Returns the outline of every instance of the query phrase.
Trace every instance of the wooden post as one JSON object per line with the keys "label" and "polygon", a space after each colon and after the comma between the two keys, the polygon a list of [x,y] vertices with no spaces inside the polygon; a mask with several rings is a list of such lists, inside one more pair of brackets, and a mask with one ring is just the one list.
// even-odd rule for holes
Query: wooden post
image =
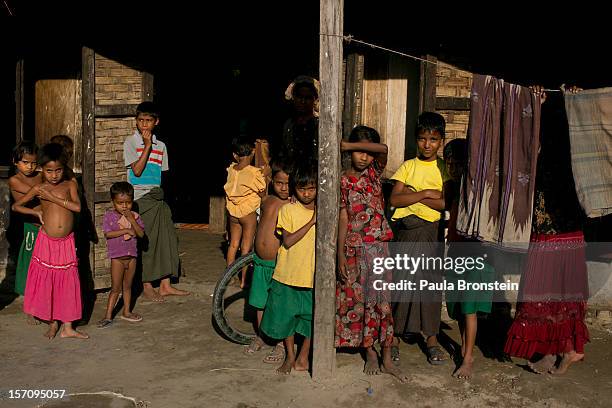
{"label": "wooden post", "polygon": [[153,101],[154,97],[154,76],[147,72],[143,72],[142,85],[142,101]]}
{"label": "wooden post", "polygon": [[23,138],[24,106],[24,60],[20,58],[16,65],[16,84],[15,93],[16,115],[16,143],[22,142]]}
{"label": "wooden post", "polygon": [[[364,66],[364,56],[354,52],[347,56],[346,61],[344,88],[343,113],[342,118],[342,136],[346,141],[354,127],[362,123],[362,110],[363,88]],[[342,158],[342,168],[348,168],[350,165],[350,155],[344,155]]]}
{"label": "wooden post", "polygon": [[209,232],[218,233],[225,233],[227,224],[226,207],[226,203],[225,196],[210,196],[209,207]]}
{"label": "wooden post", "polygon": [[355,126],[361,123],[361,110],[363,94],[363,76],[364,56],[356,53],[352,53],[347,56],[346,63],[346,68],[343,111],[343,138],[347,139],[351,131]]}
{"label": "wooden post", "polygon": [[[86,209],[90,212],[93,219],[95,219],[95,54],[93,50],[87,47],[82,47],[81,87],[82,119],[82,152],[81,156],[82,164],[82,178],[84,193],[86,200]],[[95,252],[92,247],[89,253],[90,257],[89,261],[92,266],[93,275],[95,276]]]}
{"label": "wooden post", "polygon": [[337,232],[339,211],[339,200],[341,120],[341,81],[343,45],[343,0],[320,0],[320,52],[319,67],[321,86],[319,132],[318,190],[317,209],[318,216],[316,230],[316,264],[314,296],[314,329],[312,342],[313,350],[313,362],[312,373],[315,380],[329,379],[333,376],[335,369],[334,328],[335,304],[335,277]]}
{"label": "wooden post", "polygon": [[437,66],[433,63],[437,63],[437,58],[427,54],[426,58],[428,62],[421,62],[421,80],[420,89],[421,91],[419,109],[419,113],[426,111],[434,112],[436,108],[436,80]]}

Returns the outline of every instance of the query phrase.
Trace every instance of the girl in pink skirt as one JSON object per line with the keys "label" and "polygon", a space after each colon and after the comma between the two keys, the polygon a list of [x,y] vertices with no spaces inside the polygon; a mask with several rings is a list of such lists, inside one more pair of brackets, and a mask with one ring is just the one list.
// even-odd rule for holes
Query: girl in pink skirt
{"label": "girl in pink skirt", "polygon": [[[51,323],[45,336],[51,339],[58,333],[59,321],[64,323],[60,337],[87,339],[88,335],[73,328],[72,322],[81,318],[81,301],[79,277],[73,230],[74,214],[80,212],[81,207],[78,195],[76,182],[67,179],[65,170],[67,161],[62,145],[51,143],[44,146],[40,151],[38,162],[42,169],[42,183],[31,188],[26,195],[13,204],[13,211],[38,217],[42,225],[41,229],[36,240],[26,282],[24,305],[24,312]],[[23,206],[37,197],[41,200],[41,209],[31,209]]]}

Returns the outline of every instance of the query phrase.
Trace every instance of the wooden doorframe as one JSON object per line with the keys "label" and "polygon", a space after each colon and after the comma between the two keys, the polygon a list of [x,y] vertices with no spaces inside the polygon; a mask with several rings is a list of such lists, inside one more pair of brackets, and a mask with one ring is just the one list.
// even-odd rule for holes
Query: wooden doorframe
{"label": "wooden doorframe", "polygon": [[423,58],[429,62],[421,62],[420,84],[419,86],[420,90],[419,97],[419,114],[425,111],[435,112],[436,108],[436,98],[437,62],[438,62],[437,58],[431,55],[427,55]]}
{"label": "wooden doorframe", "polygon": [[16,143],[23,141],[24,135],[24,74],[24,59],[20,58],[16,64],[16,83],[15,88],[16,122]]}

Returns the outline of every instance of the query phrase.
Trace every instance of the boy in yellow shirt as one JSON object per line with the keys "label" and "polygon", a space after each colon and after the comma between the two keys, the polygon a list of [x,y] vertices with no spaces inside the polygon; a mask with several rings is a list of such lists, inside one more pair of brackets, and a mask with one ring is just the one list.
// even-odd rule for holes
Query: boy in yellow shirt
{"label": "boy in yellow shirt", "polygon": [[[317,181],[316,168],[305,168],[297,170],[290,180],[294,188],[297,201],[292,204],[285,204],[278,212],[277,230],[282,238],[282,244],[278,251],[277,260],[260,329],[271,338],[284,339],[286,354],[284,363],[276,370],[280,374],[289,374],[293,368],[297,371],[306,371],[309,367],[308,360],[311,336],[313,287],[315,263],[315,237]],[[294,338],[295,332],[305,337],[297,359],[294,348]]]}
{"label": "boy in yellow shirt", "polygon": [[[413,257],[432,257],[439,256],[438,224],[445,206],[443,195],[443,184],[447,179],[444,161],[438,157],[438,151],[442,145],[445,133],[445,122],[442,116],[433,112],[423,112],[419,117],[417,123],[417,137],[418,157],[405,161],[391,178],[396,181],[390,197],[390,204],[396,208],[391,219],[400,221],[400,229],[397,235],[397,240],[404,243],[401,247],[401,253]],[[427,339],[427,359],[433,365],[443,364],[446,358],[437,341],[437,335],[439,331],[441,310],[441,293],[432,291],[409,291],[402,293],[402,297],[394,306],[394,326],[397,338],[414,333],[422,333]],[[415,271],[396,271],[394,280],[407,279],[417,283],[424,279],[434,284],[442,281],[442,270],[426,270],[422,269]],[[399,359],[399,351],[396,344],[392,350],[395,360]]]}

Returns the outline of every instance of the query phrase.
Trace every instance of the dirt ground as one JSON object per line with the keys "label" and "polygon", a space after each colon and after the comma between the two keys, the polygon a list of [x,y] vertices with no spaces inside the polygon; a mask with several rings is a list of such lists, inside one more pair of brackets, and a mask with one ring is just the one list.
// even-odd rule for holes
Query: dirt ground
{"label": "dirt ground", "polygon": [[[105,294],[99,295],[89,324],[81,328],[92,336],[89,341],[54,339],[50,341],[43,337],[44,326],[28,326],[21,311],[23,302],[19,297],[0,311],[0,407],[164,407],[221,407],[244,408],[283,407],[368,407],[372,406],[463,407],[609,407],[612,395],[612,325],[607,326],[596,319],[590,323],[591,343],[587,345],[585,362],[574,365],[565,376],[536,375],[524,369],[524,360],[501,362],[477,350],[477,373],[472,381],[460,381],[451,376],[455,364],[431,367],[417,345],[401,344],[401,367],[410,377],[409,384],[400,384],[388,375],[369,377],[362,373],[363,362],[358,354],[338,353],[335,380],[322,383],[314,382],[307,373],[293,373],[287,377],[275,374],[275,366],[262,363],[263,352],[250,356],[242,354],[242,347],[225,340],[213,328],[211,320],[211,293],[224,265],[221,249],[222,236],[200,231],[180,231],[180,247],[185,275],[177,286],[194,292],[191,297],[170,299],[163,305],[138,300],[135,310],[145,316],[142,323],[130,323],[117,319],[114,326],[104,330],[95,328],[95,322],[101,318],[106,300]],[[10,400],[6,394],[9,389],[59,389],[75,395],[64,401]],[[451,322],[444,331],[451,339],[458,340],[458,329]],[[506,333],[493,331],[491,339],[499,341]]]}

